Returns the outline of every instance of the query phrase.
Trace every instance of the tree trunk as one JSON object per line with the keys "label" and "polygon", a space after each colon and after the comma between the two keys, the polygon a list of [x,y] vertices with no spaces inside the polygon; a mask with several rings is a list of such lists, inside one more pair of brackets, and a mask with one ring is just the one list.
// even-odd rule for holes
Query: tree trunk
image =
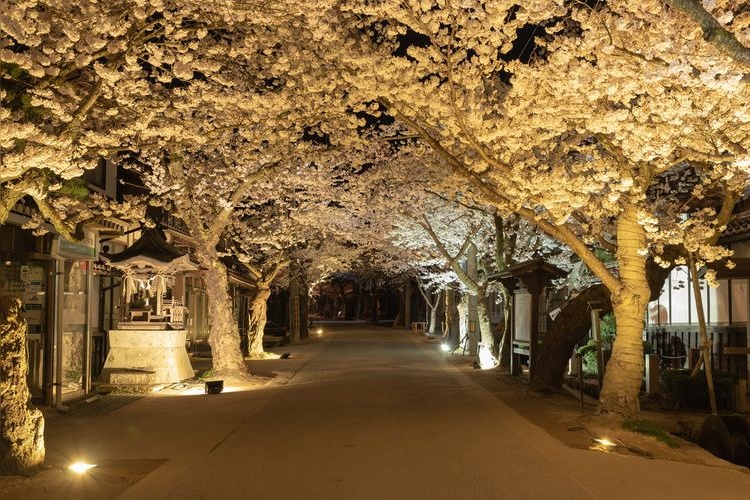
{"label": "tree trunk", "polygon": [[[480,332],[479,328],[478,305],[481,299],[480,294],[480,288],[477,286],[478,282],[477,257],[477,246],[472,242],[468,247],[466,254],[467,261],[466,268],[466,274],[469,278],[470,282],[463,282],[470,289],[468,306],[469,334],[469,355],[474,356],[478,355],[479,336]],[[471,327],[473,322],[473,328]]]}
{"label": "tree trunk", "polygon": [[491,324],[491,320],[486,297],[485,296],[485,286],[480,286],[480,295],[476,296],[477,312],[478,326],[480,334],[480,341],[483,347],[487,348],[494,357],[495,351],[495,344]]}
{"label": "tree trunk", "polygon": [[[585,290],[560,306],[560,312],[554,320],[545,336],[545,341],[539,345],[539,361],[535,377],[530,386],[532,390],[542,392],[554,392],[561,387],[569,358],[575,345],[588,335],[591,324],[591,317],[587,302],[599,302],[601,309],[601,317],[612,312],[610,293],[601,283]],[[655,300],[660,296],[662,287],[673,266],[665,268],[657,264],[649,258],[646,271],[650,289],[650,295],[649,300]],[[676,255],[677,248],[669,247],[665,251],[666,258],[673,260]]]}
{"label": "tree trunk", "polygon": [[304,339],[309,337],[309,288],[306,279],[300,280],[300,292],[299,296],[300,312],[300,337]]}
{"label": "tree trunk", "polygon": [[227,269],[221,261],[214,247],[204,243],[196,245],[196,254],[203,268],[203,275],[206,285],[210,326],[209,343],[211,347],[213,360],[213,369],[216,374],[227,377],[243,377],[249,374],[242,356],[239,328],[233,314],[232,299],[229,293],[229,286]]}
{"label": "tree trunk", "polygon": [[26,323],[20,316],[21,303],[19,299],[1,296],[0,301],[0,473],[30,473],[43,464],[45,456],[44,433],[44,418],[41,412],[31,405],[31,397],[26,378],[28,367],[26,351]]}
{"label": "tree trunk", "polygon": [[[495,265],[499,274],[503,273],[512,259],[513,251],[518,230],[518,223],[515,224],[516,231],[512,231],[512,236],[509,244],[506,244],[504,225],[504,219],[500,214],[494,214],[493,219],[495,230]],[[503,323],[499,326],[502,330],[497,351],[497,356],[500,368],[506,368],[510,367],[511,334],[510,333],[509,322],[511,311],[511,297],[507,288],[500,282],[498,282],[500,295],[502,299],[503,311]]]}
{"label": "tree trunk", "polygon": [[498,366],[498,362],[495,356],[495,345],[491,322],[485,290],[485,286],[479,286],[480,295],[474,297],[477,305],[476,315],[478,327],[480,332],[480,342],[478,352],[479,363],[482,369],[491,369]]}
{"label": "tree trunk", "polygon": [[444,292],[445,305],[444,306],[444,320],[443,341],[449,341],[453,340],[455,329],[455,320],[457,313],[454,298],[454,292],[452,288],[448,287]]}
{"label": "tree trunk", "polygon": [[362,300],[363,296],[362,291],[362,281],[360,280],[357,284],[358,291],[357,292],[357,300],[355,313],[354,320],[358,320],[362,319]]}
{"label": "tree trunk", "polygon": [[544,342],[539,345],[537,370],[533,379],[530,383],[530,388],[535,391],[544,392],[553,392],[562,386],[563,376],[575,345],[588,336],[591,325],[591,316],[587,302],[599,302],[602,308],[601,315],[605,315],[612,311],[612,307],[607,288],[600,284],[589,288],[570,300],[561,305],[560,313],[556,317],[545,336]]}
{"label": "tree trunk", "polygon": [[412,284],[410,279],[405,283],[404,300],[404,326],[407,330],[411,328],[412,318]]}
{"label": "tree trunk", "polygon": [[429,324],[429,328],[428,332],[430,336],[435,336],[437,327],[441,292],[440,289],[433,294],[434,299],[435,299],[433,303],[428,302],[427,305],[430,309]]}
{"label": "tree trunk", "polygon": [[256,293],[252,299],[250,307],[250,311],[248,339],[248,357],[255,359],[263,359],[275,356],[265,352],[263,346],[263,338],[264,330],[267,319],[267,302],[271,293],[270,286],[265,283],[259,283]]}
{"label": "tree trunk", "polygon": [[295,272],[293,269],[289,285],[288,314],[289,312],[289,334],[291,343],[297,343],[300,339],[300,312],[299,308],[300,294],[299,282]]}
{"label": "tree trunk", "polygon": [[395,327],[403,326],[404,310],[404,292],[397,294],[399,302],[399,308],[396,316],[393,322],[392,327],[397,328]]}
{"label": "tree trunk", "polygon": [[462,349],[466,349],[469,347],[468,343],[469,339],[468,334],[469,308],[469,296],[462,293],[461,297],[457,305],[459,333],[459,345]]}
{"label": "tree trunk", "polygon": [[506,368],[510,367],[511,335],[509,324],[511,313],[511,295],[505,286],[501,283],[499,283],[501,298],[502,296],[503,308],[503,321],[500,326],[502,329],[502,333],[499,344],[498,352],[497,354],[500,368]]}
{"label": "tree trunk", "polygon": [[618,254],[620,280],[624,288],[612,293],[612,300],[617,326],[617,333],[613,346],[612,356],[605,374],[600,399],[602,414],[615,414],[625,417],[636,416],[639,412],[639,395],[643,374],[643,324],[650,295],[650,289],[646,274],[646,257],[638,253],[646,247],[644,227],[638,223],[636,207],[628,206],[618,219],[617,228]]}

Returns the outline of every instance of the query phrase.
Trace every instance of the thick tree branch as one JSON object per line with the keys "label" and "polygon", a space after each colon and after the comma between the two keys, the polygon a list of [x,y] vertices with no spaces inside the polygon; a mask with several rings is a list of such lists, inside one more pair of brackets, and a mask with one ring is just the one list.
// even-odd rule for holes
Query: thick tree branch
{"label": "thick tree branch", "polygon": [[[397,119],[401,120],[418,133],[433,149],[437,154],[447,162],[451,169],[467,181],[484,196],[504,210],[511,210],[536,225],[551,236],[568,245],[585,263],[589,268],[613,294],[619,293],[623,285],[602,262],[596,255],[569,227],[562,225],[554,225],[543,218],[530,208],[513,203],[468,168],[454,156],[435,138],[415,121],[396,110],[394,114]],[[382,103],[388,107],[388,102],[383,99]]]}
{"label": "thick tree branch", "polygon": [[730,192],[726,190],[726,185],[723,186],[725,193],[720,210],[716,217],[716,226],[712,234],[706,240],[712,244],[715,244],[718,240],[723,232],[720,228],[725,228],[732,216],[734,207],[741,197],[741,193],[737,192]]}
{"label": "thick tree branch", "polygon": [[461,256],[464,255],[468,247],[471,243],[471,239],[468,235],[461,248],[456,256],[452,257],[439,238],[430,224],[427,218],[423,214],[424,223],[419,223],[428,233],[433,240],[441,254],[447,259],[449,264],[462,283],[470,289],[473,294],[478,294],[479,288],[479,284],[468,275],[463,269],[458,261]]}
{"label": "thick tree branch", "polygon": [[463,117],[462,111],[458,109],[457,102],[457,93],[454,78],[453,66],[449,55],[446,59],[446,63],[448,75],[448,80],[450,91],[451,108],[455,117],[459,127],[471,145],[479,154],[488,166],[502,170],[509,170],[508,166],[494,159],[468,128]]}
{"label": "thick tree branch", "polygon": [[277,164],[275,163],[270,163],[262,166],[255,172],[247,176],[244,180],[233,192],[226,206],[213,221],[208,229],[208,233],[219,235],[228,224],[231,215],[237,206],[247,194],[252,186],[261,178],[266,174],[266,168]]}
{"label": "thick tree branch", "polygon": [[83,122],[101,94],[103,85],[102,80],[98,79],[87,96],[79,105],[73,114],[73,119],[62,128],[58,134],[58,137],[62,139],[67,138],[74,134],[79,125]]}
{"label": "thick tree branch", "polygon": [[682,12],[702,27],[704,39],[715,46],[721,51],[735,60],[745,65],[750,66],[750,48],[741,44],[734,35],[723,27],[703,6],[700,0],[661,0],[667,5]]}
{"label": "thick tree branch", "polygon": [[82,224],[73,225],[69,224],[62,218],[58,212],[48,201],[44,196],[32,196],[37,205],[40,212],[44,219],[51,224],[60,235],[67,240],[72,241],[80,241],[84,236],[82,228]]}

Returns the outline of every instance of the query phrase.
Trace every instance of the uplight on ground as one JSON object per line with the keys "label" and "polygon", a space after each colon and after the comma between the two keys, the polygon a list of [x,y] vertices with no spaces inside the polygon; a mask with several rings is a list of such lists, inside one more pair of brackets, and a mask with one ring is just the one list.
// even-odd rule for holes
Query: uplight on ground
{"label": "uplight on ground", "polygon": [[92,464],[79,461],[68,466],[68,469],[78,474],[82,474],[97,466],[96,464]]}
{"label": "uplight on ground", "polygon": [[479,349],[479,364],[482,370],[495,369],[499,365],[499,361],[486,346],[480,344]]}
{"label": "uplight on ground", "polygon": [[[201,383],[197,384],[177,384],[158,393],[161,396],[173,397],[174,396],[201,396],[206,395],[205,388],[205,383]],[[244,386],[241,382],[235,385],[224,385],[221,394],[247,391],[253,390],[258,388],[258,386],[249,384]]]}
{"label": "uplight on ground", "polygon": [[609,452],[614,450],[618,445],[608,438],[604,437],[602,438],[592,438],[595,444],[589,447],[591,450]]}

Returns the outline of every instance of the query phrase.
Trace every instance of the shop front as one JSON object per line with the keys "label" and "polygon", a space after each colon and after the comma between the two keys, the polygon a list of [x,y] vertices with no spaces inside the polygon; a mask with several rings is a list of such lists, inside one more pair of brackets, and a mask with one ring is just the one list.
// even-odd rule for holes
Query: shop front
{"label": "shop front", "polygon": [[55,278],[54,286],[56,299],[54,321],[53,349],[54,353],[52,361],[53,369],[54,403],[58,406],[65,402],[85,395],[91,389],[91,306],[92,270],[93,262],[96,257],[96,234],[90,231],[83,240],[78,242],[71,242],[59,237],[55,239],[52,249],[55,268]]}
{"label": "shop front", "polygon": [[27,357],[29,369],[27,376],[27,381],[34,401],[40,404],[48,404],[51,400],[51,372],[50,365],[51,355],[52,312],[54,308],[54,293],[49,293],[54,283],[54,262],[49,254],[52,242],[52,235],[34,236],[31,231],[25,230],[18,226],[8,224],[0,227],[0,296],[12,296],[21,300],[23,317],[27,323]]}

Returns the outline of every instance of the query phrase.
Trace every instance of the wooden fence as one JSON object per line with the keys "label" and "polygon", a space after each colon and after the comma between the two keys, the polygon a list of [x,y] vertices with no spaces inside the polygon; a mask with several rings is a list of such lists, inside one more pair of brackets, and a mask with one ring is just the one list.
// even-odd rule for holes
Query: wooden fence
{"label": "wooden fence", "polygon": [[[696,360],[701,346],[700,336],[697,325],[674,325],[665,327],[649,327],[644,332],[644,340],[652,344],[654,353],[659,355],[662,360],[661,364],[662,368],[689,368],[691,359]],[[718,326],[708,325],[707,330],[708,337],[712,344],[711,362],[714,369],[734,373],[739,376],[747,372],[747,356],[729,355],[723,354],[725,347],[747,347],[747,335],[745,326]]]}

